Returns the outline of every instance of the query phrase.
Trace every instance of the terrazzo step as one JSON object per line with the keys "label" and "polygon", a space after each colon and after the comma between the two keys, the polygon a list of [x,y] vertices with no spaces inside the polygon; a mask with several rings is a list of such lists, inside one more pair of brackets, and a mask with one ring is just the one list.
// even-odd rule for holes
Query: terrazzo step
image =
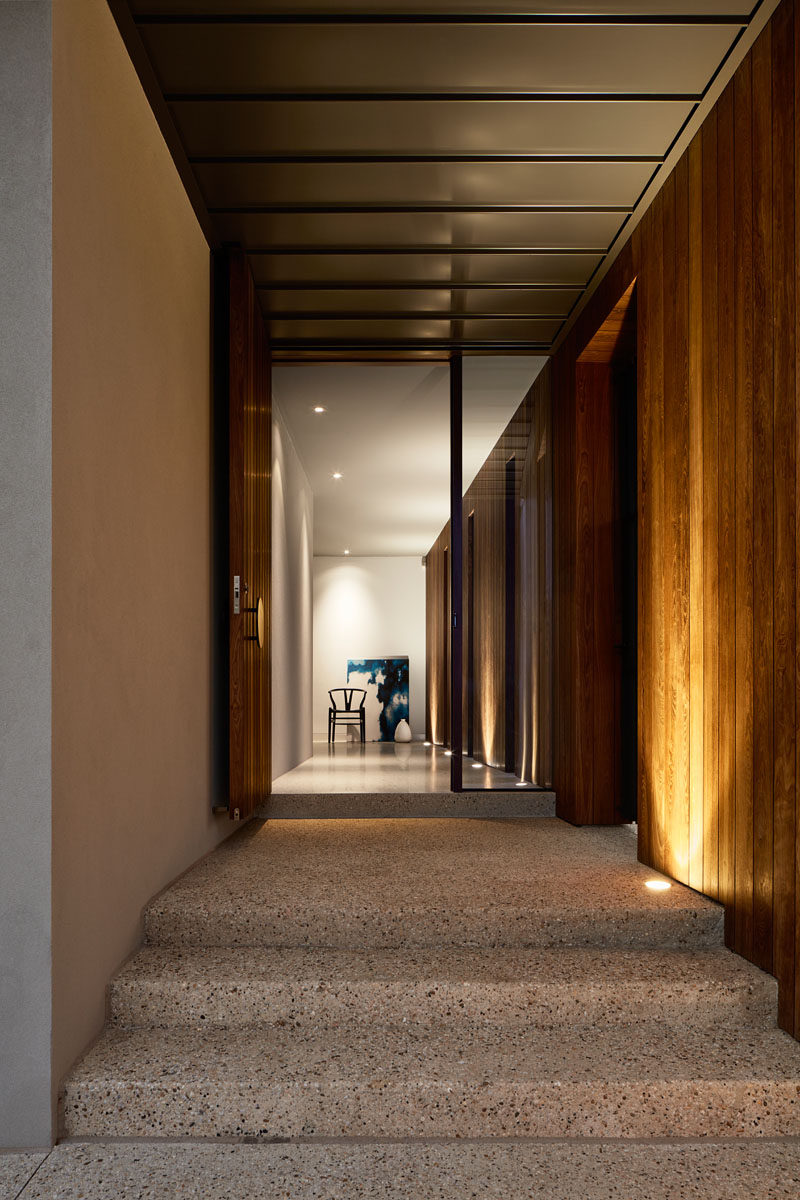
{"label": "terrazzo step", "polygon": [[800,1192],[800,1144],[796,1139],[654,1143],[557,1141],[473,1142],[246,1145],[107,1143],[57,1145],[19,1200],[52,1200],[56,1197],[90,1196],[94,1200],[164,1196],[201,1197],[205,1200],[230,1200],[234,1196],[257,1200],[432,1200],[482,1196],[510,1200],[650,1200],[663,1197],[686,1200],[795,1200]]}
{"label": "terrazzo step", "polygon": [[369,902],[325,902],[325,897],[305,893],[282,905],[266,898],[259,903],[248,897],[224,910],[195,909],[171,902],[169,895],[149,907],[145,915],[145,941],[152,945],[194,947],[199,946],[357,948],[417,948],[446,946],[483,947],[593,947],[695,949],[719,948],[723,937],[723,910],[716,905],[663,908],[527,907],[488,900],[476,905],[457,906],[432,896],[429,901],[407,902],[384,908]]}
{"label": "terrazzo step", "polygon": [[175,947],[210,946],[316,947],[350,949],[458,946],[599,946],[705,949],[723,945],[723,908],[677,883],[667,892],[652,893],[644,886],[654,873],[635,861],[636,837],[623,828],[573,828],[553,818],[534,820],[275,820],[252,822],[148,905],[145,916],[146,941]]}
{"label": "terrazzo step", "polygon": [[252,1137],[256,1138],[343,1137],[617,1137],[621,1138],[771,1136],[800,1135],[800,1045],[779,1030],[748,1029],[738,1038],[729,1028],[675,1031],[653,1022],[632,1026],[542,1030],[490,1028],[460,1036],[450,1024],[438,1030],[365,1029],[361,1038],[338,1041],[330,1030],[299,1037],[295,1029],[107,1031],[65,1082],[62,1098],[62,1133],[72,1137]]}
{"label": "terrazzo step", "polygon": [[537,791],[521,788],[507,791],[490,790],[456,793],[443,792],[367,793],[324,792],[316,793],[272,793],[267,802],[258,808],[257,815],[262,818],[283,819],[321,819],[422,818],[475,818],[490,819],[555,817],[555,793],[551,791]]}
{"label": "terrazzo step", "polygon": [[740,1022],[773,1023],[777,1002],[777,981],[725,950],[698,952],[551,950],[474,951],[459,949],[361,952],[306,950],[203,949],[193,951],[148,947],[131,960],[109,986],[109,1018],[120,1027],[289,1025],[300,1031],[326,1025],[341,1031],[347,1025],[356,1039],[361,1025],[408,1023],[424,1027],[450,1020],[461,1029],[493,1023],[505,1026],[605,1025],[657,1020],[675,1026]]}

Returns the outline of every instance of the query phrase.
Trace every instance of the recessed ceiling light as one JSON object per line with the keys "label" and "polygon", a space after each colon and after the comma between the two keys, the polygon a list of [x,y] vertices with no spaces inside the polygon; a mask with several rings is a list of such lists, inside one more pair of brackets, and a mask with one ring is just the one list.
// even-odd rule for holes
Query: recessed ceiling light
{"label": "recessed ceiling light", "polygon": [[671,884],[667,880],[661,879],[651,879],[646,881],[645,886],[652,891],[665,891],[671,888]]}
{"label": "recessed ceiling light", "polygon": [[344,554],[345,556],[349,556],[350,554],[350,550],[351,549],[348,548],[344,549]]}
{"label": "recessed ceiling light", "polygon": [[332,478],[335,480],[339,480],[343,478],[343,477],[342,473],[337,471],[333,473]]}
{"label": "recessed ceiling light", "polygon": [[314,406],[313,411],[314,413],[319,414],[325,413],[327,411],[325,407],[320,405],[316,405],[318,406]]}

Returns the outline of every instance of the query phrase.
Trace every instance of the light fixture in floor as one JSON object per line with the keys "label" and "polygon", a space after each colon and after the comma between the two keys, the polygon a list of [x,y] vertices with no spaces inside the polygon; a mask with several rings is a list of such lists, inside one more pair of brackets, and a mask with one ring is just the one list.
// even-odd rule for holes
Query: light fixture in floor
{"label": "light fixture in floor", "polygon": [[349,556],[351,552],[349,548],[345,548],[343,552],[345,556]]}
{"label": "light fixture in floor", "polygon": [[516,787],[525,787],[529,786],[527,782],[523,781],[520,781],[515,784]]}
{"label": "light fixture in floor", "polygon": [[473,769],[479,769],[481,768],[485,765],[479,762],[473,762],[472,765]]}
{"label": "light fixture in floor", "polygon": [[314,414],[321,414],[326,412],[326,407],[319,405],[313,407]]}
{"label": "light fixture in floor", "polygon": [[332,478],[335,480],[341,480],[343,477],[343,473],[337,471],[332,473]]}
{"label": "light fixture in floor", "polygon": [[645,882],[645,886],[652,891],[665,891],[671,889],[671,884],[667,880],[661,879],[650,879]]}
{"label": "light fixture in floor", "polygon": [[448,757],[452,756],[452,751],[450,750],[444,750],[444,755]]}
{"label": "light fixture in floor", "polygon": [[426,741],[422,744],[426,747],[430,747],[431,745],[432,744],[428,741]]}

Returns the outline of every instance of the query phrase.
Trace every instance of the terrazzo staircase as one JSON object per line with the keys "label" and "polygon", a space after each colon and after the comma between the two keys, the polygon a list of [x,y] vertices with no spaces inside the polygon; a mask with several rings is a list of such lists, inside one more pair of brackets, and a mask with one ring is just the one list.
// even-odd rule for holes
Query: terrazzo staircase
{"label": "terrazzo staircase", "polygon": [[577,830],[545,817],[539,821],[273,822],[250,826],[153,902],[146,912],[146,944],[109,987],[109,1026],[63,1086],[63,1133],[70,1138],[243,1138],[260,1140],[550,1138],[563,1139],[766,1138],[800,1135],[800,1046],[775,1027],[775,981],[722,948],[722,911],[677,884],[668,893],[649,893],[629,835],[619,830]]}

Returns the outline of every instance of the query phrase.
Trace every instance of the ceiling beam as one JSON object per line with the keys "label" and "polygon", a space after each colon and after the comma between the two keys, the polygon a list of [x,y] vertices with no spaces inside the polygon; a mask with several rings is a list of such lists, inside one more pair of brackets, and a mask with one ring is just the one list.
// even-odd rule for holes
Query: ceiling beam
{"label": "ceiling beam", "polygon": [[477,103],[494,102],[531,104],[546,103],[673,103],[698,103],[702,98],[702,93],[686,93],[551,91],[532,91],[488,89],[474,91],[441,89],[433,90],[347,90],[276,89],[267,91],[201,92],[164,92],[166,103],[335,103],[340,102],[371,103],[403,103],[411,101],[429,103]]}
{"label": "ceiling beam", "polygon": [[303,243],[268,246],[247,247],[246,254],[253,256],[281,256],[285,255],[304,256],[326,256],[441,255],[445,256],[478,254],[483,255],[570,255],[603,256],[607,251],[607,247],[559,247],[521,246],[498,244],[457,245],[429,243],[421,244],[408,243],[387,245],[378,243],[372,245],[332,244],[328,243],[317,245]]}
{"label": "ceiling beam", "polygon": [[632,210],[631,205],[541,204],[529,204],[455,203],[446,201],[422,203],[302,203],[292,204],[280,203],[210,206],[207,211],[213,215],[293,215],[316,214],[400,214],[404,213],[457,214],[485,213],[490,214],[572,213],[629,214]]}
{"label": "ceiling beam", "polygon": [[346,290],[363,291],[424,291],[429,290],[444,291],[502,290],[547,291],[569,291],[578,294],[586,287],[586,283],[519,281],[508,282],[498,281],[472,281],[468,282],[436,281],[427,279],[411,281],[407,280],[399,281],[386,280],[366,281],[327,281],[323,280],[303,281],[294,280],[262,282],[255,285],[258,291],[342,291]]}
{"label": "ceiling beam", "polygon": [[551,343],[496,339],[489,340],[454,338],[394,338],[390,339],[348,338],[329,338],[270,338],[270,349],[279,353],[290,351],[377,351],[384,352],[396,350],[403,351],[428,350],[432,351],[475,350],[503,353],[538,354],[547,353]]}
{"label": "ceiling beam", "polygon": [[347,12],[286,12],[258,12],[182,13],[138,12],[134,18],[139,25],[282,25],[309,26],[362,25],[371,26],[394,25],[426,25],[461,26],[506,25],[607,26],[723,26],[744,27],[751,15],[738,13],[661,13],[618,14],[600,13],[587,14],[496,12],[484,14],[477,13]]}
{"label": "ceiling beam", "polygon": [[188,161],[193,165],[306,165],[315,166],[338,165],[459,164],[541,164],[545,163],[596,164],[662,164],[662,155],[616,155],[577,153],[553,154],[502,152],[485,152],[467,153],[463,152],[401,153],[362,152],[352,153],[304,153],[190,155]]}
{"label": "ceiling beam", "polygon": [[555,322],[562,321],[568,316],[568,312],[543,313],[531,312],[463,312],[416,310],[390,311],[334,310],[294,310],[288,311],[268,310],[265,314],[269,321],[333,321],[337,322],[360,321],[418,321],[423,320],[444,321],[486,320],[509,321],[527,321],[546,320]]}

